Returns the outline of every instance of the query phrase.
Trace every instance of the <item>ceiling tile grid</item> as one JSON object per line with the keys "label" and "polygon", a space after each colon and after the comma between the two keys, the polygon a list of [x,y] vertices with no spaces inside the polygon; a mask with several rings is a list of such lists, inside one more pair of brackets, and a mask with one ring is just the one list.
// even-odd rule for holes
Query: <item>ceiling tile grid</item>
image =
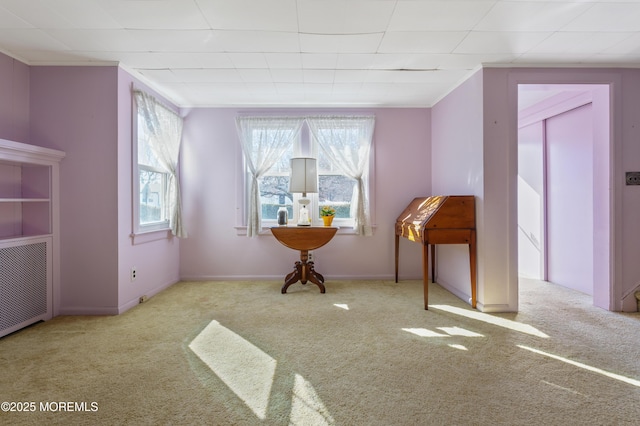
{"label": "ceiling tile grid", "polygon": [[30,65],[120,65],[182,107],[231,106],[350,106],[430,107],[480,66],[528,65],[533,66],[640,66],[640,0],[232,0],[0,0],[0,51]]}

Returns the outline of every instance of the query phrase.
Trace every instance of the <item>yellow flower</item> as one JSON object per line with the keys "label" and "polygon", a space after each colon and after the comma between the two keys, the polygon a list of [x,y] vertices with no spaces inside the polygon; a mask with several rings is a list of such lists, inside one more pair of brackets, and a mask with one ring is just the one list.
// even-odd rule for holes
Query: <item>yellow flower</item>
{"label": "yellow flower", "polygon": [[336,212],[336,211],[333,207],[329,206],[324,206],[321,208],[320,215],[323,216],[334,216]]}

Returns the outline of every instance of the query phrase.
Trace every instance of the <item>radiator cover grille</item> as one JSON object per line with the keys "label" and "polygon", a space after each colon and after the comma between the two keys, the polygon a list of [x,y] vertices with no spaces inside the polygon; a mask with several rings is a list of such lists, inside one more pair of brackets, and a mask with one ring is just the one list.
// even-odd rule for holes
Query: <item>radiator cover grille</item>
{"label": "radiator cover grille", "polygon": [[0,337],[3,330],[12,329],[19,325],[26,325],[30,322],[36,321],[48,313],[48,295],[47,242],[40,242],[30,244],[0,248]]}

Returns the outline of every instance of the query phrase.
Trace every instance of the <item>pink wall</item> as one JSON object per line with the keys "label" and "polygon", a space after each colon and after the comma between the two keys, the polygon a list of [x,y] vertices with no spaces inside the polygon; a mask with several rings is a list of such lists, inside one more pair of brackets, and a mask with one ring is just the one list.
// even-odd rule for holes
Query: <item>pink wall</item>
{"label": "pink wall", "polygon": [[117,93],[114,89],[117,82],[117,67],[31,67],[31,142],[37,145],[61,150],[67,152],[60,168],[61,207],[61,291],[60,310],[61,314],[78,313],[110,313],[117,304],[117,219],[118,197],[116,184],[117,178]]}
{"label": "pink wall", "polygon": [[[131,162],[132,142],[132,106],[130,86],[134,80],[130,75],[116,67],[32,67],[31,72],[31,143],[61,150],[67,154],[61,165],[61,289],[60,312],[64,314],[116,314],[136,305],[141,295],[151,296],[179,279],[179,242],[166,238],[144,244],[132,245],[130,237],[132,222]],[[130,282],[130,266],[138,267],[139,275],[135,282]]]}
{"label": "pink wall", "polygon": [[29,143],[29,80],[30,72],[28,66],[12,58],[0,53],[0,138],[16,141],[24,143]]}
{"label": "pink wall", "polygon": [[[158,233],[152,241],[139,243],[140,239],[133,239],[129,236],[133,233],[132,203],[138,196],[132,196],[132,121],[134,104],[131,97],[132,84],[161,100],[166,105],[171,106],[170,102],[153,90],[134,78],[124,70],[118,68],[118,132],[117,153],[118,172],[117,179],[118,201],[118,308],[120,313],[138,304],[141,296],[151,296],[179,281],[179,267],[180,259],[179,250],[180,240],[169,236],[167,232]],[[131,282],[131,267],[137,270],[137,279]]]}
{"label": "pink wall", "polygon": [[[280,245],[270,234],[254,238],[238,235],[235,227],[243,199],[241,190],[242,158],[235,123],[236,116],[240,113],[301,115],[323,113],[350,114],[373,113],[376,117],[374,141],[375,161],[373,208],[376,228],[372,237],[358,237],[351,235],[339,235],[328,245],[317,250],[315,256],[317,269],[327,278],[329,292],[331,279],[365,278],[392,279],[394,272],[394,221],[412,198],[430,194],[431,184],[429,135],[430,131],[430,113],[428,109],[381,109],[359,110],[352,109],[304,110],[263,109],[255,111],[210,108],[192,110],[186,116],[182,156],[183,200],[189,237],[181,242],[181,275],[183,279],[248,279],[256,277],[281,281],[292,269],[298,254]],[[400,278],[421,278],[420,245],[403,241],[401,248]]]}
{"label": "pink wall", "polygon": [[[485,269],[483,265],[483,247],[486,243],[483,221],[484,188],[483,121],[483,111],[482,107],[483,89],[482,72],[477,72],[434,106],[432,110],[432,175],[434,195],[476,195],[476,218],[478,249],[478,301],[480,305],[487,303],[484,296],[485,282],[483,276]],[[469,248],[465,245],[438,245],[437,250],[437,282],[466,301],[470,297]]]}
{"label": "pink wall", "polygon": [[549,118],[546,121],[547,205],[547,247],[548,251],[547,280],[593,296],[593,275],[593,230],[593,153],[594,149],[593,126],[593,105],[589,103]]}

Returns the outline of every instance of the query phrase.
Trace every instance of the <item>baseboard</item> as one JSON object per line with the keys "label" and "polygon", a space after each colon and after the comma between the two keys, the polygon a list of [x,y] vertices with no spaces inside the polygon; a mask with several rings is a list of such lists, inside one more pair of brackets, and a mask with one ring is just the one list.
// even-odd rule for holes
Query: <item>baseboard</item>
{"label": "baseboard", "polygon": [[[172,282],[162,285],[150,290],[146,291],[144,295],[146,298],[150,298],[168,288],[177,283],[173,281]],[[140,304],[140,296],[133,299],[118,307],[118,314],[121,314],[134,307]]]}
{"label": "baseboard", "polygon": [[[262,275],[258,276],[254,275],[186,275],[181,277],[180,281],[283,281],[285,274],[280,275]],[[395,280],[395,276],[392,274],[376,275],[333,275],[323,274],[326,282],[333,280]],[[422,279],[421,277],[413,278],[403,277],[399,280],[409,280]]]}
{"label": "baseboard", "polygon": [[92,316],[110,316],[119,314],[118,308],[112,307],[60,307],[58,316],[79,316],[83,315]]}
{"label": "baseboard", "polygon": [[[118,315],[123,313],[139,304],[139,297],[138,297],[117,307],[91,307],[87,306],[81,307],[60,307],[58,316],[62,315],[77,316],[81,315],[94,316],[98,316],[102,315],[109,316]],[[151,297],[157,294],[175,284],[177,282],[169,282],[171,283],[164,284],[144,293],[147,297]]]}

